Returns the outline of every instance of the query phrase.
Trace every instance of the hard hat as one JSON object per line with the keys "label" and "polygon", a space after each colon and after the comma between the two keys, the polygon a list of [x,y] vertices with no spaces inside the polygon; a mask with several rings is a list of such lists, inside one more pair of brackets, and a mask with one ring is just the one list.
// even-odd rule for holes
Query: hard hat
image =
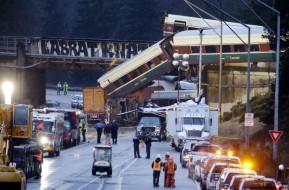
{"label": "hard hat", "polygon": [[169,155],[170,155],[169,152],[166,152],[166,156]]}
{"label": "hard hat", "polygon": [[158,153],[156,158],[161,158],[160,153],[159,155]]}

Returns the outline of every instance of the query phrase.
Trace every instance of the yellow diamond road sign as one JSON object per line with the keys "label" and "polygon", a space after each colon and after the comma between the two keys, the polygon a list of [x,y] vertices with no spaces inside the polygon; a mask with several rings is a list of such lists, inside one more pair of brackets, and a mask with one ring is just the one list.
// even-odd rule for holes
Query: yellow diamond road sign
{"label": "yellow diamond road sign", "polygon": [[254,113],[245,113],[245,126],[249,127],[254,126]]}

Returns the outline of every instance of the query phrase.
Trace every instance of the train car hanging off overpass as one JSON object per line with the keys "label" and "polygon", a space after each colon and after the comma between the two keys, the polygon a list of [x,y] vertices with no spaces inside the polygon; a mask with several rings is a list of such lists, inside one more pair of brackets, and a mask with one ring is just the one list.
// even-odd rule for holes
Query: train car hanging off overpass
{"label": "train car hanging off overpass", "polygon": [[[198,65],[200,54],[200,35],[199,30],[188,30],[173,34],[163,39],[131,59],[124,62],[106,73],[98,79],[99,84],[110,98],[125,97],[126,95],[146,86],[153,80],[170,71],[173,67],[172,63],[173,59],[173,53],[185,54],[189,54],[189,61],[190,65]],[[231,23],[230,27],[239,35],[240,39],[226,26],[223,27],[223,44],[222,63],[247,63],[248,57],[248,46],[241,41],[247,43],[248,37],[247,28],[237,23]],[[270,44],[268,40],[262,37],[264,34],[264,28],[261,26],[253,25],[249,25],[251,28],[251,52],[250,54],[252,63],[265,62],[275,62],[275,52],[270,49]],[[215,27],[215,31],[208,29],[203,30],[202,51],[202,64],[218,64],[220,56],[220,36],[219,38],[220,28]],[[200,28],[199,26],[195,25],[194,28]]]}

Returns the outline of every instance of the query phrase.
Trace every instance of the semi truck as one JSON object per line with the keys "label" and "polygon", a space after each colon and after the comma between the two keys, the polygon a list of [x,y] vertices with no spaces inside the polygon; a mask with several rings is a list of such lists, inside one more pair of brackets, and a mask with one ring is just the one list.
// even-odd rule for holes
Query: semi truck
{"label": "semi truck", "polygon": [[95,120],[99,119],[103,119],[105,116],[105,104],[106,100],[104,90],[100,87],[84,87],[83,90],[83,109],[84,113],[88,116],[88,121],[91,123],[95,122]]}
{"label": "semi truck", "polygon": [[166,119],[166,127],[167,135],[171,140],[171,145],[179,152],[182,148],[183,144],[185,140],[197,140],[195,141],[205,140],[209,141],[212,136],[218,136],[218,109],[210,107],[205,103],[205,98],[201,96],[194,100],[189,100],[185,102],[176,103],[172,105],[164,107],[152,108],[148,108],[144,109],[144,112],[149,113],[155,113],[165,115]]}
{"label": "semi truck", "polygon": [[218,109],[209,107],[205,102],[205,98],[200,96],[198,101],[190,100],[172,105],[173,109],[167,110],[167,126],[168,132],[171,137],[171,144],[178,152],[183,148],[183,144],[184,140],[189,139],[203,139],[209,141],[212,136],[218,136]]}
{"label": "semi truck", "polygon": [[1,189],[26,189],[26,178],[34,176],[36,174],[34,166],[34,161],[33,157],[35,152],[38,152],[42,149],[32,139],[32,105],[17,104],[17,105],[4,104],[0,106],[0,121],[1,125],[0,130],[0,185]]}

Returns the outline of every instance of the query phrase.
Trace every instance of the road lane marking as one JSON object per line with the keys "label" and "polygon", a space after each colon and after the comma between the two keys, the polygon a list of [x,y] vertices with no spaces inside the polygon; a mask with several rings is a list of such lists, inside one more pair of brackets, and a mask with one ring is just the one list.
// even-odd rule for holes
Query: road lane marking
{"label": "road lane marking", "polygon": [[136,162],[137,158],[135,158],[134,161],[125,168],[120,172],[120,176],[119,183],[120,181],[119,185],[120,184],[118,189],[121,190],[123,178],[123,173],[132,165]]}
{"label": "road lane marking", "polygon": [[[75,190],[80,190],[87,186],[88,185],[94,182],[100,178],[97,178],[83,185],[77,189]],[[123,163],[127,162],[132,159],[134,158],[130,158],[126,160],[120,164],[113,168],[113,170],[123,165]],[[135,159],[130,165],[123,169],[120,173],[124,171],[134,163],[137,159],[135,157]]]}

